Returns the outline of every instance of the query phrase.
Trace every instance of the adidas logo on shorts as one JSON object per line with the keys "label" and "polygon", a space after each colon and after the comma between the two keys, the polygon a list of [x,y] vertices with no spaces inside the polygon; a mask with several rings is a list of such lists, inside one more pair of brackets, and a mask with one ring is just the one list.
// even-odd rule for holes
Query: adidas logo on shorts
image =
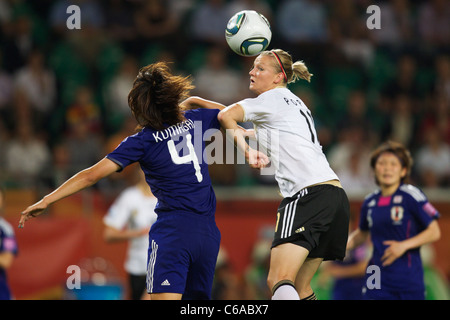
{"label": "adidas logo on shorts", "polygon": [[168,280],[167,279],[161,283],[161,286],[170,286],[170,284]]}
{"label": "adidas logo on shorts", "polygon": [[299,233],[305,231],[305,228],[303,227],[301,227],[297,229],[296,228],[295,233]]}

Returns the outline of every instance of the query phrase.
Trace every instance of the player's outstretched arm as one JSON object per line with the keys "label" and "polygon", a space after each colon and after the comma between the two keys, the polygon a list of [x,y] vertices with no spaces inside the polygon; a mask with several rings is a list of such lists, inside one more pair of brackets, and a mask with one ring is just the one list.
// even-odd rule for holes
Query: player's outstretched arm
{"label": "player's outstretched arm", "polygon": [[181,107],[186,110],[198,108],[213,109],[217,109],[221,110],[226,108],[226,106],[217,102],[201,98],[202,97],[195,96],[191,96],[185,100],[181,103]]}
{"label": "player's outstretched arm", "polygon": [[21,214],[21,217],[19,223],[19,228],[23,228],[26,221],[43,213],[47,207],[53,203],[58,201],[75,193],[93,185],[101,179],[118,170],[120,166],[105,157],[93,166],[79,172],[65,182],[53,192],[43,197],[41,200],[25,209]]}

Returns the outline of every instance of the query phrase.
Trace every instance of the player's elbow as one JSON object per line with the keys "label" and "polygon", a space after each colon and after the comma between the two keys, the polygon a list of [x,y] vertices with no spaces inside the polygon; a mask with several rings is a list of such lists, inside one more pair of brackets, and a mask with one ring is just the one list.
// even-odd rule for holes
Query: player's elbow
{"label": "player's elbow", "polygon": [[223,110],[221,110],[218,114],[218,119],[221,124],[224,125],[229,117],[229,115],[227,113],[225,109]]}

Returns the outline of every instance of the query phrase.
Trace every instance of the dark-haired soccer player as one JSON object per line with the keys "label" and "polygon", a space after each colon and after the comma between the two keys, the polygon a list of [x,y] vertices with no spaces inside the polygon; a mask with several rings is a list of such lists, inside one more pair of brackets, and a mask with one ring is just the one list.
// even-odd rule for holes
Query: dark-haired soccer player
{"label": "dark-haired soccer player", "polygon": [[[425,300],[425,289],[422,263],[420,255],[420,246],[436,241],[440,238],[440,229],[436,219],[440,216],[437,211],[429,202],[423,192],[413,185],[404,183],[409,176],[413,161],[408,150],[402,145],[396,142],[388,141],[377,148],[372,154],[370,164],[374,171],[375,177],[379,190],[367,196],[362,206],[359,227],[349,237],[347,248],[351,249],[364,242],[370,234],[373,245],[373,255],[369,263],[379,268],[379,287],[368,286],[365,290],[365,299],[414,300]],[[369,272],[366,277],[373,276]]]}
{"label": "dark-haired soccer player", "polygon": [[207,164],[202,158],[205,147],[204,134],[209,129],[219,129],[220,125],[217,118],[219,109],[203,109],[183,111],[181,104],[193,87],[190,78],[172,75],[166,64],[160,62],[143,67],[139,72],[128,97],[129,106],[135,118],[142,128],[140,132],[128,137],[112,152],[93,166],[78,173],[40,201],[23,211],[19,224],[22,228],[25,221],[40,214],[51,204],[90,186],[107,176],[135,162],[139,162],[146,179],[158,201],[155,210],[158,216],[149,233],[149,255],[147,273],[147,290],[151,295],[151,299],[210,299],[215,268],[220,242],[220,233],[215,222],[216,197],[212,187]]}

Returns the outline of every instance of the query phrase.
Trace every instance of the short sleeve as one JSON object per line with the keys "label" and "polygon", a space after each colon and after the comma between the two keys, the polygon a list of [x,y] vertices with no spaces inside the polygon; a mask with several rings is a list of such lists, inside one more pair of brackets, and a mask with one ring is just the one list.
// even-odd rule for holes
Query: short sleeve
{"label": "short sleeve", "polygon": [[401,189],[404,193],[405,191],[408,208],[411,213],[423,228],[425,228],[435,219],[439,219],[440,215],[436,208],[429,202],[425,194],[418,188],[414,186],[410,185],[402,185]]}
{"label": "short sleeve", "polygon": [[250,98],[242,100],[236,104],[240,105],[243,109],[244,113],[244,117],[243,122],[251,121],[256,123],[268,121],[272,115],[275,111],[275,106],[273,105],[269,106],[266,102],[267,98],[263,95],[261,95],[256,98]]}
{"label": "short sleeve", "polygon": [[13,229],[11,225],[5,220],[1,218],[0,219],[0,252],[9,252],[15,254],[13,255],[17,255],[18,251],[18,248],[17,243]]}
{"label": "short sleeve", "polygon": [[140,160],[144,155],[144,148],[142,140],[142,130],[141,132],[126,138],[120,143],[118,147],[106,156],[106,157],[120,166],[120,171],[129,165]]}

